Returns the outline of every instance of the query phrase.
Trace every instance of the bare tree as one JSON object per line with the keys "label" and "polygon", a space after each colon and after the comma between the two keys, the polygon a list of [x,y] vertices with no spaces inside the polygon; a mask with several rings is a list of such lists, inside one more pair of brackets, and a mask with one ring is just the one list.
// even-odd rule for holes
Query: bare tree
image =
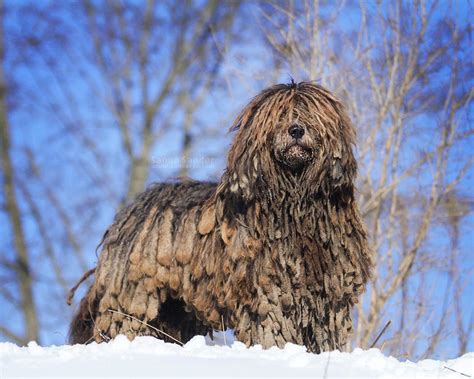
{"label": "bare tree", "polygon": [[[145,8],[118,2],[96,4],[88,1],[84,2],[90,33],[94,42],[95,59],[101,72],[107,79],[107,104],[120,131],[122,145],[130,163],[125,200],[130,200],[142,191],[148,177],[152,149],[162,134],[175,123],[174,118],[180,117],[174,109],[183,107],[185,129],[189,129],[193,113],[200,102],[194,96],[203,97],[215,79],[222,57],[216,46],[217,40],[222,40],[232,24],[238,2],[227,3],[211,0],[198,5],[194,2],[162,2],[158,8],[156,1],[148,1]],[[188,149],[189,133],[185,132],[184,139],[185,150]],[[135,108],[141,113],[138,120]]]}
{"label": "bare tree", "polygon": [[[467,352],[468,342],[473,332],[474,326],[474,314],[472,310],[467,321],[463,321],[463,314],[467,313],[463,308],[461,296],[467,291],[469,291],[468,282],[464,281],[461,272],[462,272],[460,258],[461,226],[464,218],[471,213],[474,205],[473,199],[451,192],[444,200],[442,204],[445,213],[442,221],[446,226],[449,232],[451,245],[450,260],[448,265],[449,269],[450,283],[452,287],[452,301],[454,310],[455,332],[458,344],[458,356],[462,355]],[[469,276],[473,277],[471,272]]]}
{"label": "bare tree", "polygon": [[[239,2],[203,1],[149,1],[142,3],[130,1],[93,2],[85,0],[79,3],[47,4],[9,3],[6,8],[10,20],[21,17],[25,22],[23,28],[17,28],[10,22],[8,37],[9,50],[6,58],[9,70],[6,85],[2,75],[2,163],[3,183],[2,213],[8,217],[12,229],[13,255],[9,251],[9,239],[2,241],[1,249],[8,251],[0,263],[0,273],[12,283],[0,292],[2,300],[26,319],[25,336],[15,336],[18,326],[8,320],[2,320],[0,334],[19,343],[38,338],[38,320],[35,311],[40,310],[42,331],[48,323],[65,338],[69,310],[65,306],[65,292],[94,262],[93,252],[107,223],[117,209],[143,190],[148,180],[153,155],[159,153],[161,139],[167,132],[173,135],[166,145],[176,147],[178,155],[191,154],[193,141],[191,136],[197,110],[205,102],[207,93],[220,83],[219,70],[224,57],[218,47],[234,37],[233,25],[240,6]],[[9,133],[12,128],[25,138],[10,146]],[[22,304],[17,304],[16,285],[21,288]],[[9,113],[17,122],[11,126],[5,121]],[[12,87],[10,103],[6,104],[6,89]],[[162,167],[167,175],[173,174],[170,168]],[[27,118],[26,124],[17,120],[22,117]]]}
{"label": "bare tree", "polygon": [[[465,270],[456,259],[449,259],[457,248],[453,246],[443,251],[431,251],[428,246],[437,238],[434,220],[441,211],[440,207],[449,196],[453,196],[474,161],[464,148],[474,133],[467,122],[467,112],[473,96],[472,88],[464,84],[469,77],[469,72],[462,63],[468,52],[469,25],[455,22],[456,15],[438,15],[446,11],[441,3],[417,1],[412,4],[399,1],[389,4],[360,2],[359,8],[344,2],[331,6],[315,1],[290,2],[271,2],[262,6],[262,29],[268,44],[273,49],[276,66],[289,68],[298,79],[317,80],[338,93],[344,98],[359,129],[360,201],[377,254],[373,282],[367,294],[358,307],[356,316],[358,323],[354,338],[355,346],[368,347],[388,319],[394,322],[385,345],[393,353],[412,356],[421,354],[425,347],[432,354],[452,329],[453,323],[448,306],[453,300],[450,290],[444,294],[444,306],[435,304],[438,297],[431,293],[433,282],[430,276],[442,271],[447,262],[453,284],[461,270]],[[456,322],[461,347],[469,333],[457,310]],[[459,303],[462,290],[458,283],[454,303]],[[431,325],[435,329],[430,335],[422,335]]]}

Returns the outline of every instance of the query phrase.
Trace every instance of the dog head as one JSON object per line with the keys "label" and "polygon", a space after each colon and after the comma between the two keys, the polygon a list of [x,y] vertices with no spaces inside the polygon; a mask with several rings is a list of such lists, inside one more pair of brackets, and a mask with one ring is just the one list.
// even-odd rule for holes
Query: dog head
{"label": "dog head", "polygon": [[352,192],[357,166],[352,149],[355,138],[354,129],[340,101],[327,90],[320,86],[307,82],[293,83],[276,85],[263,91],[252,100],[238,116],[231,129],[236,135],[228,156],[228,166],[221,185],[226,187],[232,193],[246,200],[254,198],[258,194],[285,190],[285,186],[292,186],[305,194],[319,193],[329,196],[346,191]]}

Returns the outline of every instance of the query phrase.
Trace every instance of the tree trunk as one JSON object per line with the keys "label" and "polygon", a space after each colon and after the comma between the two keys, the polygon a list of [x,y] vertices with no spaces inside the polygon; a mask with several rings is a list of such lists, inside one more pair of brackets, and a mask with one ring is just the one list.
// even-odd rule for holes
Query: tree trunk
{"label": "tree trunk", "polygon": [[128,182],[127,194],[122,205],[125,205],[134,199],[139,194],[144,190],[145,184],[148,177],[149,167],[149,161],[148,156],[143,156],[137,157],[139,158],[134,157],[131,162],[130,172]]}
{"label": "tree trunk", "polygon": [[[7,114],[6,90],[6,84],[4,74],[5,47],[4,43],[3,22],[0,29],[0,145],[4,184],[4,191],[6,211],[10,221],[13,234],[15,253],[15,269],[19,283],[21,298],[21,304],[25,322],[25,342],[33,340],[38,341],[38,323],[36,309],[34,301],[32,285],[31,268],[28,250],[26,245],[21,216],[16,197],[14,188],[13,167],[10,152],[10,133]],[[0,0],[0,8],[3,12],[3,2]],[[3,21],[3,15],[2,13],[1,18]]]}

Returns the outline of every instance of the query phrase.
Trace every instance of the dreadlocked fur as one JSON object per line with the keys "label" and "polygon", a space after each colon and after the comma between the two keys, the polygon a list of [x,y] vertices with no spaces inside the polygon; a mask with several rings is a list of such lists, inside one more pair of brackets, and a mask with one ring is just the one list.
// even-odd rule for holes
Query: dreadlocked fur
{"label": "dreadlocked fur", "polygon": [[305,82],[277,85],[265,90],[252,100],[237,118],[232,128],[236,135],[229,153],[227,168],[218,184],[194,182],[154,185],[118,214],[104,236],[95,278],[71,324],[70,343],[101,342],[123,333],[131,339],[139,335],[150,335],[170,341],[169,335],[184,343],[195,335],[222,329],[223,325],[233,328],[237,339],[248,345],[261,344],[265,349],[275,345],[281,348],[287,342],[305,345],[310,352],[319,352],[343,348],[352,329],[351,307],[363,291],[372,266],[366,231],[354,199],[354,183],[357,167],[352,148],[356,134],[342,105],[330,92],[318,85]]}

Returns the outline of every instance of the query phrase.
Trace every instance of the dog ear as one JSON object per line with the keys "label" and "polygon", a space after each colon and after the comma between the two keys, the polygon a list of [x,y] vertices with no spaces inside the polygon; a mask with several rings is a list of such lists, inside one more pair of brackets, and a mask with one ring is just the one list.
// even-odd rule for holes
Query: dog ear
{"label": "dog ear", "polygon": [[[261,179],[261,169],[262,171],[261,158],[262,150],[257,153],[258,147],[252,146],[251,141],[243,139],[250,136],[243,136],[241,135],[236,138],[236,143],[231,147],[228,158],[228,162],[226,171],[222,177],[220,186],[223,192],[230,196],[243,201],[248,202],[252,200],[260,186],[259,182]],[[238,133],[242,135],[247,133]]]}
{"label": "dog ear", "polygon": [[230,130],[237,133],[234,137],[234,141],[229,151],[226,170],[221,180],[220,186],[220,192],[225,193],[236,201],[242,201],[247,203],[254,199],[256,194],[262,191],[263,187],[263,172],[265,168],[270,166],[271,159],[269,149],[265,147],[266,141],[266,132],[265,128],[257,128],[249,126],[255,122],[259,122],[255,115],[259,109],[263,101],[263,94],[253,99],[251,103],[240,113]]}
{"label": "dog ear", "polygon": [[354,185],[353,184],[357,173],[357,163],[353,151],[353,134],[352,125],[348,124],[340,126],[341,134],[334,151],[332,158],[330,174],[333,188],[340,188]]}
{"label": "dog ear", "polygon": [[349,118],[344,112],[342,108],[337,109],[340,116],[335,135],[324,144],[324,148],[326,152],[322,167],[320,180],[321,190],[328,196],[348,199],[353,197],[354,183],[357,173],[357,163],[353,151],[355,136],[355,132]]}

